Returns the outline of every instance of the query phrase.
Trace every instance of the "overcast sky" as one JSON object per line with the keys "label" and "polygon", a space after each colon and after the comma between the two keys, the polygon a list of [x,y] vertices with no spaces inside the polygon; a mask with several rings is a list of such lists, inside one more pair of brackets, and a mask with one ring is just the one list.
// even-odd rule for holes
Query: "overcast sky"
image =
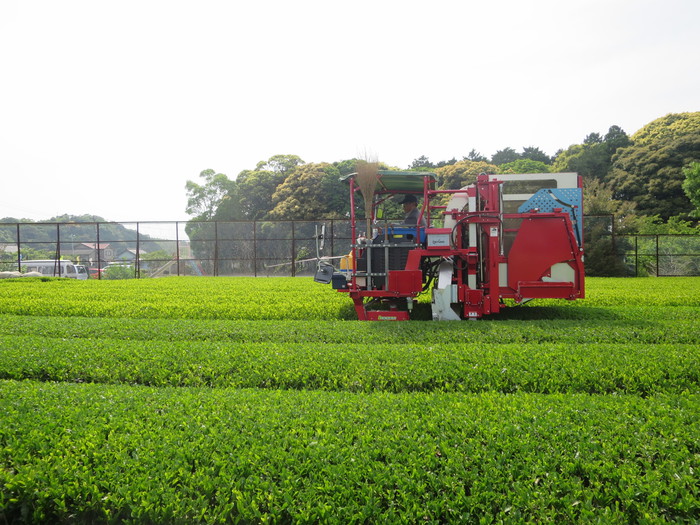
{"label": "overcast sky", "polygon": [[422,154],[434,161],[465,157],[472,148],[489,157],[499,149],[537,146],[549,154],[583,140],[589,132],[605,133],[611,125],[619,125],[630,135],[649,122],[670,113],[700,110],[700,2],[694,0],[521,0],[344,1],[124,0],[117,2],[96,0],[0,0],[0,216],[44,220],[60,214],[94,214],[114,221],[187,220],[185,182],[209,167],[232,177],[275,154],[295,154],[307,162],[332,162],[370,154],[394,167],[405,168]]}

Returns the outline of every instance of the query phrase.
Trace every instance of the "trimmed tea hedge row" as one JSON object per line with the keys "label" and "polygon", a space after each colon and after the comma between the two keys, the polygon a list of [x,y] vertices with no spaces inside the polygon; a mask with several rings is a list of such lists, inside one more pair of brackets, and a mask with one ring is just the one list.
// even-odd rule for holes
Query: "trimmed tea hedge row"
{"label": "trimmed tea hedge row", "polygon": [[[545,342],[579,344],[594,343],[676,343],[689,344],[700,343],[700,307],[676,307],[671,309],[633,308],[605,310],[609,317],[599,319],[559,319],[547,317],[547,312],[538,319],[520,320],[486,320],[475,322],[446,322],[366,323],[338,321],[255,320],[123,319],[73,317],[69,318],[13,315],[0,315],[0,333],[11,335],[40,335],[59,338],[99,338],[106,337],[137,341],[157,340],[170,341],[223,341],[243,343],[267,342],[286,343],[307,343],[421,344],[425,342],[444,344],[459,343],[540,343]],[[581,308],[572,308],[565,311],[581,313]],[[513,310],[532,312],[534,308]]]}
{"label": "trimmed tea hedge row", "polygon": [[126,318],[219,319],[324,319],[353,318],[354,310],[349,299],[326,286],[313,282],[312,278],[174,277],[169,278],[113,281],[107,280],[35,279],[27,278],[3,281],[0,285],[0,311],[5,314]]}
{"label": "trimmed tea hedge row", "polygon": [[700,392],[700,355],[697,344],[586,344],[574,345],[558,343],[482,344],[427,343],[423,345],[387,343],[352,343],[319,345],[315,343],[233,343],[222,341],[178,341],[102,339],[64,339],[35,336],[7,336],[0,336],[0,379],[34,379],[48,381],[119,383],[164,386],[254,387],[264,388],[407,392],[412,391],[479,392],[533,392],[632,393],[646,396],[661,392]]}
{"label": "trimmed tea hedge row", "polygon": [[[350,298],[328,286],[315,283],[309,278],[226,278],[174,277],[158,279],[113,281],[56,279],[26,279],[4,280],[0,284],[0,313],[35,316],[198,319],[289,319],[312,320],[356,319]],[[660,308],[682,306],[700,307],[700,285],[697,278],[678,278],[651,279],[587,279],[588,297],[581,301],[542,300],[504,312],[499,318],[540,317],[555,318],[581,315],[571,312],[583,307],[590,308],[585,314],[585,319],[606,315],[605,311],[595,312],[603,307],[635,306]],[[417,306],[418,313],[425,318],[430,318],[428,304]],[[426,294],[421,301],[430,301]],[[529,311],[533,307],[541,310]]]}
{"label": "trimmed tea hedge row", "polygon": [[153,522],[157,523],[290,522],[391,522],[410,523],[585,522],[630,523],[696,520],[700,512],[698,474],[700,470],[700,395],[659,395],[645,400],[635,396],[456,394],[354,394],[274,390],[182,389],[1,381],[0,386],[0,463],[0,519],[7,522]]}
{"label": "trimmed tea hedge row", "polygon": [[[171,278],[135,281],[16,280],[0,283],[0,401],[0,522],[190,523],[327,522],[466,523],[578,522],[619,523],[695,522],[700,514],[700,380],[700,279],[588,279],[588,298],[582,301],[537,301],[478,322],[357,323],[348,297],[306,279]],[[429,317],[425,296],[416,313]]]}

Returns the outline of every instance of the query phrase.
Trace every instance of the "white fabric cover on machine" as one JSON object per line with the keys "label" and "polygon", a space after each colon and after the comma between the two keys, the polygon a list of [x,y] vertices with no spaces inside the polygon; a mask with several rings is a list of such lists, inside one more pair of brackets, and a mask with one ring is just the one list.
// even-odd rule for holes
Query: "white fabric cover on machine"
{"label": "white fabric cover on machine", "polygon": [[453,263],[451,260],[443,260],[440,265],[437,285],[433,288],[432,315],[434,320],[460,320],[460,316],[451,308],[451,302],[456,302],[456,298],[454,298],[456,286],[452,285]]}

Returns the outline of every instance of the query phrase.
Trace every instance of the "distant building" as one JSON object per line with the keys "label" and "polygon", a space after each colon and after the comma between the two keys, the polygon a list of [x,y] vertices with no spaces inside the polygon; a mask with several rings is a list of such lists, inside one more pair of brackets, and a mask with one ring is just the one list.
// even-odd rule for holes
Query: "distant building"
{"label": "distant building", "polygon": [[115,258],[115,260],[124,261],[129,261],[133,262],[137,259],[139,255],[142,256],[146,253],[144,250],[139,250],[139,252],[135,249],[126,249],[118,254]]}
{"label": "distant building", "polygon": [[97,266],[98,260],[101,262],[108,262],[114,260],[114,250],[109,243],[100,243],[99,245],[96,243],[81,243],[73,249],[72,254],[75,258],[79,257],[81,261],[89,261],[90,265]]}

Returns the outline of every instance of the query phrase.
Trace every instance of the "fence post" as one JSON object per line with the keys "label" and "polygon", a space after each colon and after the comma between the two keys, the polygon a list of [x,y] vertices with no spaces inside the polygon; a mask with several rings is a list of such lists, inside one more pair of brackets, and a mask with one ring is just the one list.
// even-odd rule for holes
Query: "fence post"
{"label": "fence post", "polygon": [[295,221],[292,221],[292,232],[291,255],[291,276],[294,277],[296,276],[296,263],[295,261],[296,243]]}
{"label": "fence post", "polygon": [[219,250],[218,227],[218,221],[215,221],[214,224],[215,239],[214,262],[214,275],[217,276],[219,275]]}
{"label": "fence post", "polygon": [[139,229],[140,223],[136,221],[136,256],[134,268],[135,276],[136,278],[140,278],[140,231]]}
{"label": "fence post", "polygon": [[254,249],[253,258],[253,263],[254,277],[257,277],[257,262],[258,258],[257,245],[257,221],[253,221],[253,245]]}
{"label": "fence post", "polygon": [[19,221],[16,225],[17,239],[17,259],[18,271],[21,272],[21,261],[22,257],[21,252],[20,226],[20,225]]}
{"label": "fence post", "polygon": [[[55,265],[58,265],[58,276],[61,277],[61,265],[59,261],[61,260],[60,239],[60,224],[56,223],[57,240],[56,241],[56,250]],[[56,273],[56,269],[54,266],[54,276]]]}
{"label": "fence post", "polygon": [[180,274],[180,258],[179,235],[179,223],[177,220],[175,223],[176,249],[176,257],[177,275],[179,278]]}
{"label": "fence post", "polygon": [[615,223],[615,219],[613,214],[610,215],[611,233],[611,241],[613,254],[616,258],[618,256],[616,248],[616,238]]}
{"label": "fence post", "polygon": [[659,277],[659,234],[655,234],[655,241],[656,247],[655,245],[656,251],[656,277]]}
{"label": "fence post", "polygon": [[102,258],[100,255],[100,224],[98,221],[97,226],[97,243],[95,246],[95,250],[97,253],[97,278],[102,281]]}

